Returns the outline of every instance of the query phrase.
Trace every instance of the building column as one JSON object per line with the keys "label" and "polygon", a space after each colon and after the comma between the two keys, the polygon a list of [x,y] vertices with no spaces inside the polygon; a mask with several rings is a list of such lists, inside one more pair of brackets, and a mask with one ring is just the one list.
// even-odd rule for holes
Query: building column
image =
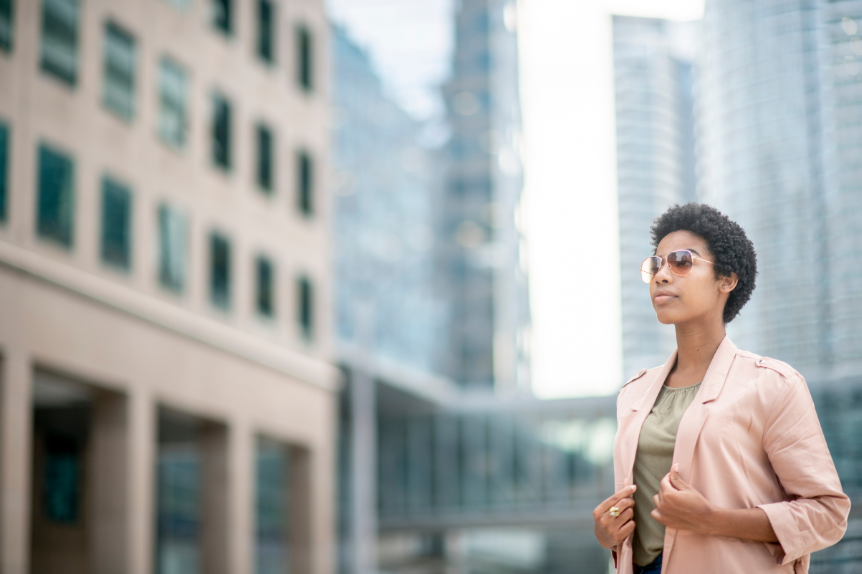
{"label": "building column", "polygon": [[228,456],[227,451],[228,433],[225,425],[208,421],[202,424],[201,441],[203,455],[202,474],[202,498],[203,504],[200,523],[202,540],[202,574],[227,574],[231,571],[229,559],[230,540],[228,535],[230,531],[229,524],[228,499],[231,493],[228,469]]}
{"label": "building column", "polygon": [[156,406],[150,394],[141,390],[132,392],[128,399],[128,430],[129,434],[128,449],[125,458],[128,464],[128,486],[127,501],[129,512],[126,518],[130,533],[128,571],[132,574],[152,574],[155,551],[156,514],[155,507],[155,490],[157,429]]}
{"label": "building column", "polygon": [[5,349],[0,361],[0,447],[0,529],[0,570],[5,574],[25,574],[29,573],[31,521],[32,425],[33,408],[32,399],[32,370],[29,357],[25,350],[13,347]]}
{"label": "building column", "polygon": [[374,574],[377,570],[377,498],[376,493],[377,463],[376,400],[375,380],[363,369],[358,368],[351,373],[350,387],[351,455],[351,504],[352,508],[350,529],[351,545],[351,574]]}
{"label": "building column", "polygon": [[91,517],[89,528],[91,571],[95,574],[121,574],[129,571],[130,530],[129,513],[128,453],[130,446],[128,427],[127,397],[107,391],[97,391],[94,396],[91,422],[91,461],[88,479],[89,484]]}
{"label": "building column", "polygon": [[289,571],[293,574],[310,574],[314,571],[312,558],[315,545],[313,530],[315,522],[312,510],[315,494],[312,490],[312,455],[308,449],[300,447],[289,447],[289,468],[286,485],[289,503],[289,519],[286,544],[288,549],[290,562]]}
{"label": "building column", "polygon": [[229,571],[235,574],[251,574],[254,570],[254,554],[256,530],[255,525],[255,486],[254,482],[255,448],[255,436],[246,422],[231,422],[228,434],[229,481],[227,495],[230,512],[227,532],[230,542],[230,565]]}

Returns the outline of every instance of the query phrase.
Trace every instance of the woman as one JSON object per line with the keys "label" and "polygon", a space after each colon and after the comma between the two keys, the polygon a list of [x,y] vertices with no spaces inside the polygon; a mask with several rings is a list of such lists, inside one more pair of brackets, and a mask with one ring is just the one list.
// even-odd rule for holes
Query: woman
{"label": "woman", "polygon": [[787,364],[737,349],[725,334],[725,327],[748,301],[755,286],[756,260],[754,249],[741,227],[712,207],[694,203],[673,207],[655,221],[651,231],[655,255],[646,259],[641,271],[660,323],[675,325],[677,349],[663,366],[641,371],[621,388],[617,401],[618,431],[614,447],[616,493],[594,509],[595,533],[602,546],[612,550],[619,574],[807,573],[810,553],[836,543],[844,534],[850,503],[841,486],[804,379]]}

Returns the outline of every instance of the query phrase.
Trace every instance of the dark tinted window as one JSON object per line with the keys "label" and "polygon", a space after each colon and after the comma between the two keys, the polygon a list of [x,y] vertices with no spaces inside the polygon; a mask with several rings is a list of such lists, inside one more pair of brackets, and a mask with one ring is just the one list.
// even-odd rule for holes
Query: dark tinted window
{"label": "dark tinted window", "polygon": [[297,178],[299,210],[305,215],[311,215],[313,212],[313,201],[314,171],[313,160],[307,152],[303,151],[298,154]]}
{"label": "dark tinted window", "polygon": [[77,0],[43,0],[42,7],[41,68],[71,85],[76,84],[78,63],[78,35],[79,5]]}
{"label": "dark tinted window", "polygon": [[297,30],[297,69],[299,85],[306,91],[311,91],[313,88],[313,46],[311,33],[306,27],[300,26]]}
{"label": "dark tinted window", "polygon": [[310,340],[313,335],[313,323],[314,319],[313,312],[313,286],[308,278],[303,277],[299,281],[298,289],[299,293],[298,310],[300,328],[303,337]]}
{"label": "dark tinted window", "polygon": [[266,62],[271,63],[274,61],[275,46],[275,31],[276,33],[274,8],[273,3],[269,0],[258,0],[258,54],[260,58]]}
{"label": "dark tinted window", "polygon": [[214,305],[221,308],[226,309],[230,306],[230,267],[231,263],[230,258],[230,246],[228,240],[223,236],[217,233],[212,233],[210,242],[211,264],[211,299]]}
{"label": "dark tinted window", "polygon": [[37,232],[40,237],[52,240],[64,246],[71,247],[73,240],[74,192],[74,177],[72,160],[67,156],[42,144],[39,148],[39,180]]}
{"label": "dark tinted window", "polygon": [[113,23],[107,23],[105,28],[103,103],[110,109],[119,115],[127,119],[131,119],[134,113],[134,83],[136,54],[135,53],[135,42],[131,35],[127,33]]}
{"label": "dark tinted window", "polygon": [[4,124],[0,122],[0,221],[7,221],[8,184],[9,146],[9,128]]}
{"label": "dark tinted window", "polygon": [[102,260],[123,269],[128,269],[130,265],[131,251],[131,193],[127,187],[107,177],[103,180],[102,191],[102,235],[101,254]]}
{"label": "dark tinted window", "polygon": [[0,49],[7,51],[11,51],[13,42],[14,34],[13,0],[0,0]]}
{"label": "dark tinted window", "polygon": [[231,130],[231,110],[230,105],[227,100],[218,94],[214,94],[212,101],[213,108],[212,125],[212,155],[214,163],[218,166],[226,170],[230,168],[231,164],[231,150],[230,146]]}
{"label": "dark tinted window", "polygon": [[273,267],[270,261],[264,257],[258,257],[256,268],[257,278],[257,294],[256,301],[257,311],[262,315],[271,317],[274,313],[274,278]]}
{"label": "dark tinted window", "polygon": [[264,190],[271,191],[273,187],[273,151],[273,136],[271,131],[263,125],[257,127],[257,155],[258,159],[257,164],[257,183]]}
{"label": "dark tinted window", "polygon": [[213,24],[215,28],[223,33],[228,35],[232,33],[233,25],[233,11],[232,0],[211,0],[212,13],[213,19]]}

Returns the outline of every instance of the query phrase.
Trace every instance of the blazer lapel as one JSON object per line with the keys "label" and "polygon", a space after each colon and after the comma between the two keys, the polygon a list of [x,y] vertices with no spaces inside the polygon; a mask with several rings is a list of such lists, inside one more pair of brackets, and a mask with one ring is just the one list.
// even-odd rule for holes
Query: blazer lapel
{"label": "blazer lapel", "polygon": [[[711,362],[700,388],[691,404],[681,418],[676,437],[673,456],[673,464],[679,463],[679,473],[681,478],[686,481],[690,481],[691,462],[698,437],[708,415],[708,409],[707,404],[718,397],[727,377],[729,370],[737,351],[736,347],[725,334]],[[676,529],[667,528],[665,535],[663,564],[667,562],[675,537]]]}
{"label": "blazer lapel", "polygon": [[629,407],[622,411],[619,429],[621,465],[624,486],[633,484],[633,465],[635,460],[640,431],[645,420],[651,410],[668,374],[675,364],[677,353],[676,349],[665,364],[646,388],[644,394],[638,398],[634,398]]}

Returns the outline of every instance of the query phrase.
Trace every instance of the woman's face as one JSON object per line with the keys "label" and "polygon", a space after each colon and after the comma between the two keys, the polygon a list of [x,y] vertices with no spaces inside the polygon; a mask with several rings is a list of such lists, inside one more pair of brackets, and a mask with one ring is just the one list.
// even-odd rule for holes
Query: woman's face
{"label": "woman's face", "polygon": [[688,250],[696,257],[689,273],[684,276],[675,275],[669,268],[665,258],[660,269],[653,277],[649,285],[651,299],[659,321],[664,324],[679,324],[703,321],[722,320],[723,310],[728,297],[738,281],[735,273],[730,277],[716,278],[713,265],[706,262],[714,259],[704,239],[697,235],[688,231],[677,231],[664,236],[656,250],[656,255],[664,257],[669,253],[679,250]]}

